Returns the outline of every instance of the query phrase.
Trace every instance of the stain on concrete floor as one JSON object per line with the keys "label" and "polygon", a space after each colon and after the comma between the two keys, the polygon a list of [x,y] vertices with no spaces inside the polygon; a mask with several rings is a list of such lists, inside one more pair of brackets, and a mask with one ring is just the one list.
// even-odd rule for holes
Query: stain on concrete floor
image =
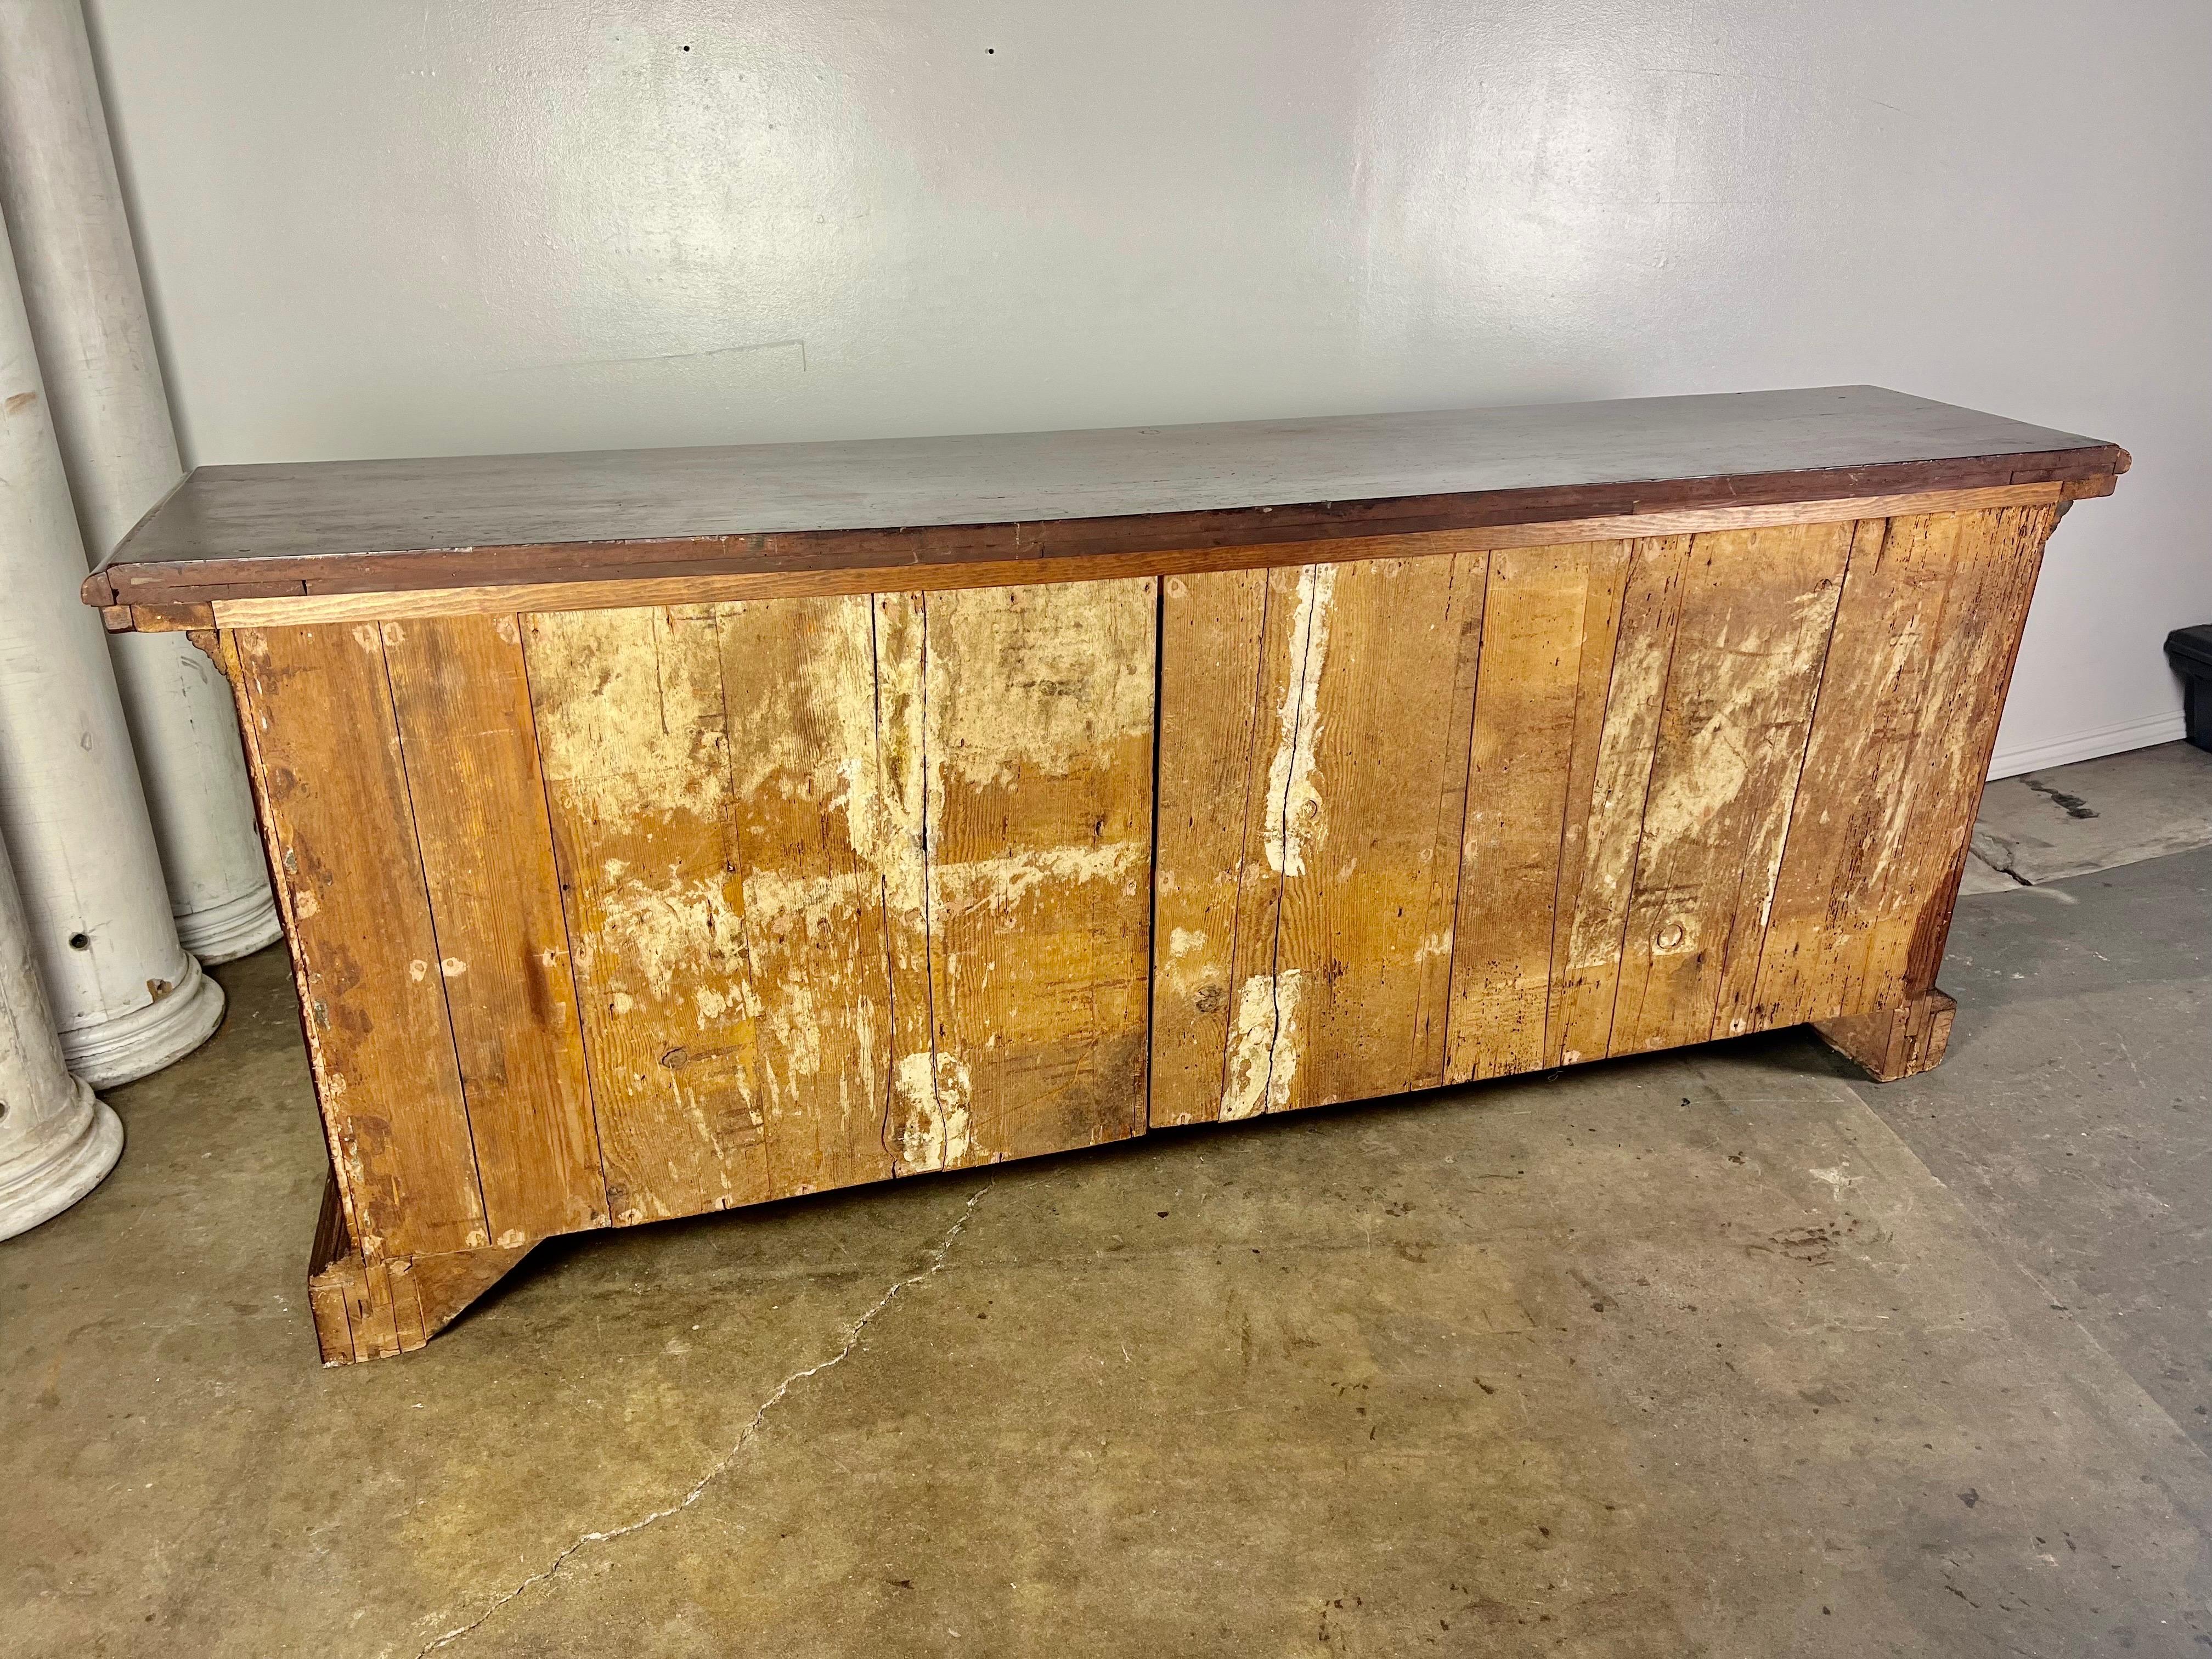
{"label": "stain on concrete floor", "polygon": [[2212,1466],[2082,1325],[1999,1253],[1954,1196],[1794,1035],[1275,1121],[550,1245],[421,1354],[339,1371],[317,1369],[300,1284],[324,1167],[282,962],[268,954],[222,970],[234,1012],[214,1045],[116,1099],[132,1138],[118,1174],[76,1211],[0,1249],[7,1434],[0,1439],[0,1654],[421,1656],[447,1656],[814,1654],[2203,1654],[2212,1644]]}
{"label": "stain on concrete floor", "polygon": [[2176,741],[1990,782],[1980,805],[1963,890],[1970,895],[2036,885],[2212,844],[2212,753]]}
{"label": "stain on concrete floor", "polygon": [[1947,1061],[1927,1076],[1859,1091],[2019,1261],[2080,1317],[2208,1454],[2212,1452],[2212,849],[2203,849],[1960,904],[1942,977],[1961,1006]]}

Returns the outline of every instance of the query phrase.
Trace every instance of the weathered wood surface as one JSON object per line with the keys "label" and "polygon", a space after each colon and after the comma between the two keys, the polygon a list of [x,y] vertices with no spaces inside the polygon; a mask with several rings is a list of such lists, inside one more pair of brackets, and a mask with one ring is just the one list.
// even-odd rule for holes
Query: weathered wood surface
{"label": "weathered wood surface", "polygon": [[1334,561],[1482,551],[1806,523],[1843,523],[1902,513],[1970,512],[2030,505],[2061,505],[2112,489],[2109,473],[2082,480],[2031,482],[1981,488],[1680,507],[1655,505],[1597,516],[1512,518],[1502,522],[1442,529],[1474,512],[1462,508],[1389,522],[1338,513],[1298,523],[1285,509],[1255,514],[1249,523],[1177,538],[1137,530],[1148,520],[1108,520],[1091,546],[1039,556],[1015,546],[969,546],[969,529],[908,532],[895,544],[736,561],[716,541],[672,544],[663,557],[635,556],[617,573],[555,577],[573,558],[559,548],[523,576],[491,578],[469,586],[365,586],[379,567],[344,562],[329,574],[278,583],[214,584],[173,602],[101,606],[110,631],[179,631],[454,615],[483,615],[871,594],[888,587],[927,592],[1302,566],[1324,556]]}
{"label": "weathered wood surface", "polygon": [[1852,533],[1850,526],[1816,526],[1699,537],[1692,545],[1640,838],[1610,1045],[1613,1053],[1669,1047],[1750,1030],[1748,1012],[1739,1012],[1756,974],[1766,907],[1780,858]]}
{"label": "weathered wood surface", "polygon": [[608,1222],[606,1197],[519,628],[514,618],[453,617],[380,624],[413,818],[430,903],[437,974],[442,982],[491,1241],[502,1248]]}
{"label": "weathered wood surface", "polygon": [[[2034,507],[1590,544],[1286,572],[1171,580],[1164,611],[1153,1121],[1196,1121],[1680,1045],[1773,1026],[1904,1007],[1930,985],[2036,566],[2056,509]],[[1361,679],[1363,627],[1387,644],[1393,679],[1420,689],[1424,711],[1395,706]],[[1439,1048],[1427,988],[1409,992],[1415,963],[1449,962],[1449,1018]],[[1365,623],[1345,600],[1355,570],[1377,593],[1391,584],[1394,628]],[[1480,647],[1446,673],[1435,629],[1449,615]],[[1456,836],[1427,808],[1438,789],[1465,794]],[[1325,837],[1325,877],[1307,891],[1301,880]],[[1413,917],[1442,917],[1436,932],[1408,943]],[[1345,766],[1332,742],[1375,762]]]}
{"label": "weathered wood surface", "polygon": [[1240,1118],[1808,1023],[1880,1077],[1908,1074],[1940,1059],[1951,1006],[1932,983],[2040,553],[2063,502],[1523,545],[1469,546],[1464,532],[1334,540],[1329,562],[1052,585],[362,621],[210,635],[236,691],[297,975],[334,1177],[310,1293],[326,1358],[364,1358],[418,1346],[544,1237],[1095,1144],[1162,1125]]}
{"label": "weathered wood surface", "polygon": [[1894,1081],[1932,1069],[1942,1060],[1954,1025],[1957,1004],[1947,993],[1933,987],[1913,996],[1904,1006],[1879,1008],[1871,1012],[1814,1022],[1814,1029],[1828,1044],[1863,1068],[1875,1081]]}
{"label": "weathered wood surface", "polygon": [[1155,584],[1142,580],[916,596],[922,647],[921,711],[927,960],[923,984],[902,980],[901,997],[926,996],[932,1017],[928,1048],[900,1052],[894,1134],[901,1173],[1036,1154],[1137,1134],[1145,1128],[1146,1017],[1150,961]]}
{"label": "weathered wood surface", "polygon": [[379,629],[364,623],[346,628],[241,631],[234,639],[247,714],[246,732],[273,850],[279,896],[295,963],[312,1064],[354,1240],[370,1256],[448,1251],[489,1245],[488,1231]]}
{"label": "weathered wood surface", "polygon": [[[869,570],[852,592],[933,588],[947,568],[997,562],[992,582],[1175,574],[1194,567],[1085,570],[1084,562],[1103,556],[1644,514],[2051,483],[2094,489],[2128,465],[2116,446],[1870,387],[1832,387],[1718,396],[1103,431],[549,455],[361,461],[200,469],[138,527],[86,587],[94,605],[161,605],[261,595],[355,592],[592,579]],[[508,611],[554,608],[563,602],[514,599]]]}
{"label": "weathered wood surface", "polygon": [[1486,633],[1475,701],[1461,846],[1452,866],[1460,890],[1451,956],[1453,1014],[1446,1075],[1455,1079],[1508,1074],[1545,1065],[1556,943],[1554,906],[1571,872],[1579,885],[1631,544],[1610,543],[1492,555],[1489,574]]}
{"label": "weathered wood surface", "polygon": [[884,1128],[896,1051],[886,916],[894,877],[921,857],[887,810],[878,723],[877,643],[872,604],[864,598],[771,602],[719,607],[717,622],[732,775],[732,812],[750,998],[758,1005],[756,1045],[769,1193],[804,1193],[889,1176],[895,1167]]}
{"label": "weathered wood surface", "polygon": [[1161,775],[1160,955],[1153,1019],[1171,1046],[1152,1086],[1155,1122],[1205,1122],[1432,1085],[1442,1071],[1469,718],[1482,635],[1485,555],[1317,565],[1252,577],[1191,578],[1170,586],[1165,608]]}
{"label": "weathered wood surface", "polygon": [[579,613],[529,618],[529,654],[579,962],[609,1176],[619,1222],[685,1213],[902,1173],[1060,1150],[1141,1131],[1148,956],[1152,586],[1139,582],[684,610]]}
{"label": "weathered wood surface", "polygon": [[713,606],[526,616],[522,630],[591,1068],[609,1202],[617,1225],[729,1207],[771,1197],[759,1056],[760,1003],[750,975],[719,623]]}
{"label": "weathered wood surface", "polygon": [[325,1193],[309,1263],[307,1295],[322,1364],[333,1366],[384,1358],[420,1348],[520,1261],[531,1246],[479,1249],[412,1256],[364,1258],[349,1237],[337,1183],[333,1177]]}
{"label": "weathered wood surface", "polygon": [[[1584,794],[1581,763],[1572,769],[1561,843],[1560,883],[1553,915],[1553,963],[1544,1050],[1546,1065],[1572,1064],[1610,1053],[1624,944],[1663,702],[1668,684],[1692,538],[1684,535],[1632,543],[1598,718],[1599,733]],[[1589,711],[1578,686],[1576,750],[1578,763],[1586,749]]]}

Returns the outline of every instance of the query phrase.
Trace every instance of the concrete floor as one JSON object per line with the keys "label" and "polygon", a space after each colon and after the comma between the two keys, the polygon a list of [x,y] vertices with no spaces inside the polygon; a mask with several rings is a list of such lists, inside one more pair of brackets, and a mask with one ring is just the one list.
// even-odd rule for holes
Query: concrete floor
{"label": "concrete floor", "polygon": [[131,1133],[124,1164],[78,1208],[0,1249],[0,1655],[398,1656],[975,1654],[2197,1655],[2212,1650],[2212,1035],[2205,977],[2212,851],[1966,900],[1944,978],[1962,1005],[1951,1058],[1936,1074],[1875,1090],[1799,1033],[1247,1126],[549,1246],[422,1354],[340,1371],[317,1369],[300,1285],[324,1168],[287,981],[273,952],[222,970],[234,1012],[214,1044],[114,1100]]}

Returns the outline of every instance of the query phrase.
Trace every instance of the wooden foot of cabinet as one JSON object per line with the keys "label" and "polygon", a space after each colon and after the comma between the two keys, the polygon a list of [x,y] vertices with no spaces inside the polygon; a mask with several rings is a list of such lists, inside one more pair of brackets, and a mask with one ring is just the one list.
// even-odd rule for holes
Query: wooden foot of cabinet
{"label": "wooden foot of cabinet", "polygon": [[514,1267],[531,1247],[489,1248],[366,1261],[346,1231],[342,1205],[334,1179],[325,1193],[309,1268],[309,1297],[323,1364],[333,1367],[418,1349]]}
{"label": "wooden foot of cabinet", "polygon": [[1957,1008],[1956,1000],[1939,988],[1932,988],[1900,1008],[1814,1023],[1814,1029],[1829,1045],[1864,1069],[1875,1081],[1891,1082],[1931,1070],[1943,1060]]}

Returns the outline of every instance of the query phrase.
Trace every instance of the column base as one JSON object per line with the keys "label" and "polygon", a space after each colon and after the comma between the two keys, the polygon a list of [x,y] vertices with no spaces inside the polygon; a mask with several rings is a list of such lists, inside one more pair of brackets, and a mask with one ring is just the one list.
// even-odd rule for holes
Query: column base
{"label": "column base", "polygon": [[173,1063],[202,1045],[221,1024],[225,1002],[220,986],[203,973],[197,960],[186,953],[187,971],[182,981],[166,995],[125,1014],[59,1032],[64,1057],[70,1073],[95,1089],[115,1086],[147,1076]]}
{"label": "column base", "polygon": [[76,1102],[70,1122],[33,1167],[0,1172],[0,1240],[22,1233],[69,1208],[95,1188],[114,1167],[124,1146],[124,1130],[118,1117],[82,1080],[75,1080]]}
{"label": "column base", "polygon": [[281,938],[281,923],[271,890],[264,884],[257,890],[196,910],[177,912],[175,918],[179,940],[186,951],[205,965],[210,966],[235,960],[265,947]]}

